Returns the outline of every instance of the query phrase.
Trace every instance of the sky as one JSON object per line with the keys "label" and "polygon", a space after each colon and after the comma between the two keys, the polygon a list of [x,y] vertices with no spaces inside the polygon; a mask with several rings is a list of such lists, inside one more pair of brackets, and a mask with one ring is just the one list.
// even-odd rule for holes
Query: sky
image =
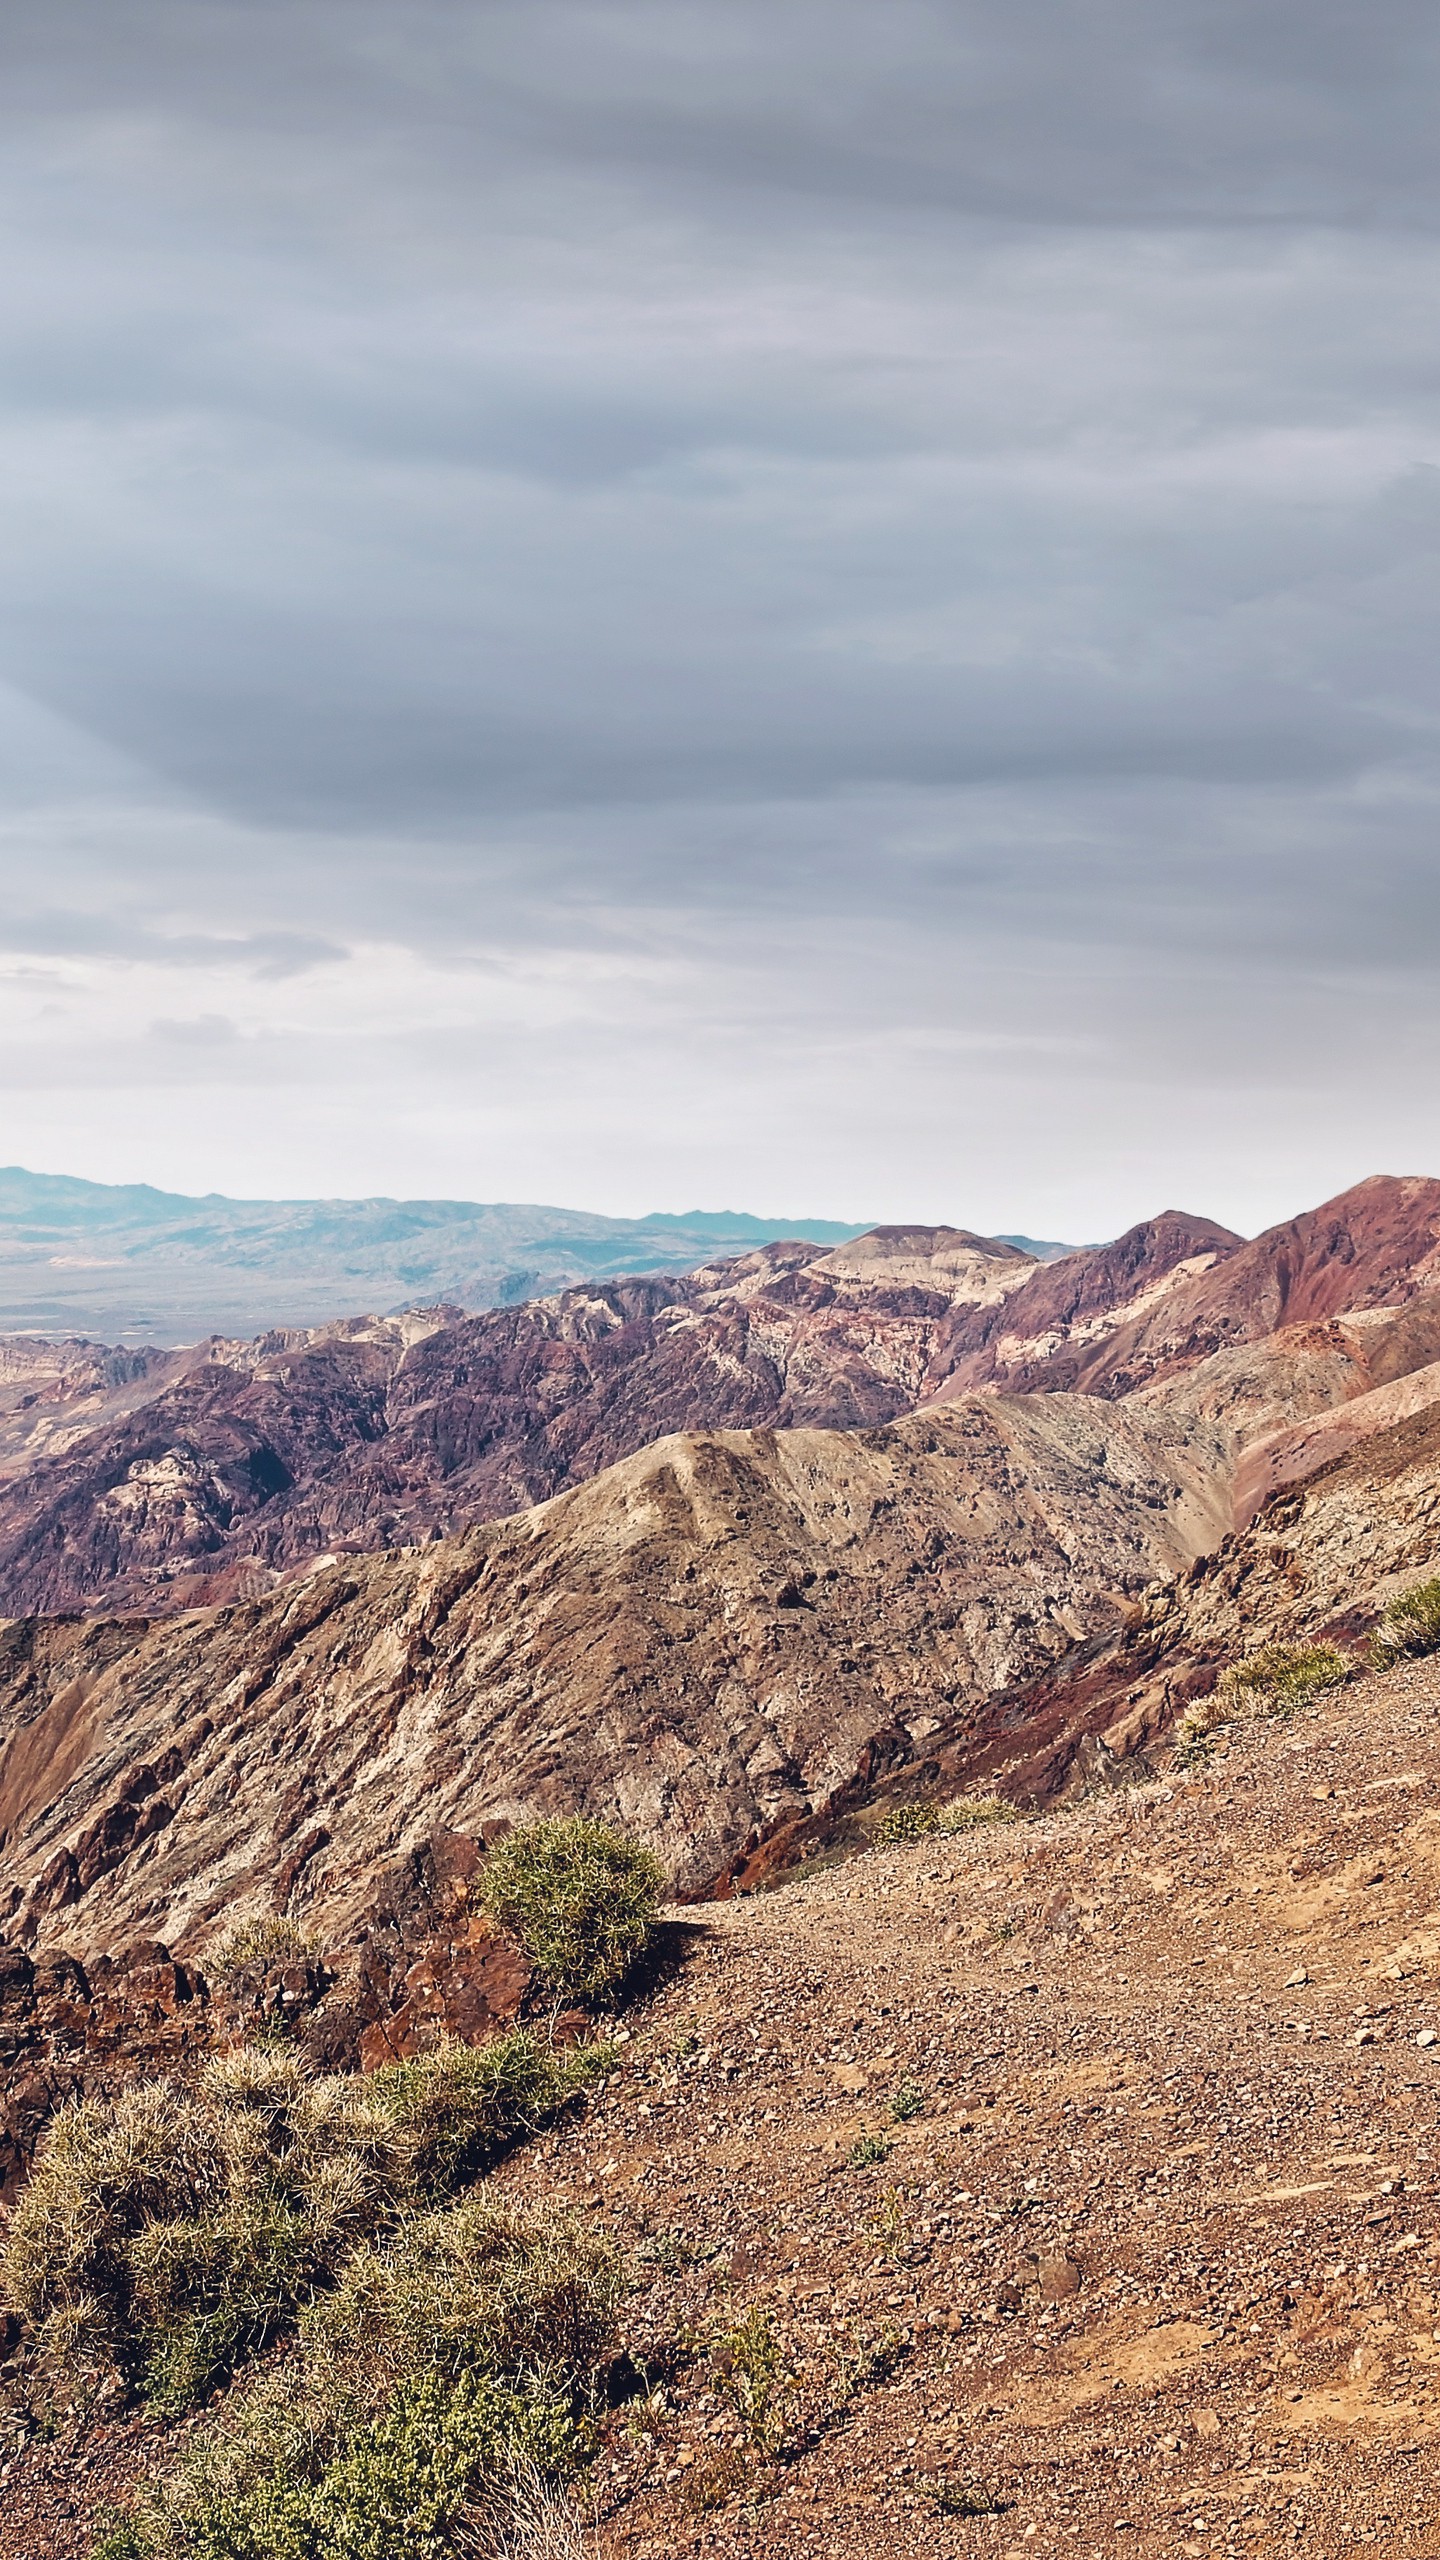
{"label": "sky", "polygon": [[0,1156],[44,1170],[255,1195],[377,1192],[559,1202],[621,1214],[704,1205],[1092,1238],[1176,1205],[1252,1230],[1373,1172],[1440,1171],[1440,154],[1440,17],[1415,0],[707,0],[6,0],[0,54]]}

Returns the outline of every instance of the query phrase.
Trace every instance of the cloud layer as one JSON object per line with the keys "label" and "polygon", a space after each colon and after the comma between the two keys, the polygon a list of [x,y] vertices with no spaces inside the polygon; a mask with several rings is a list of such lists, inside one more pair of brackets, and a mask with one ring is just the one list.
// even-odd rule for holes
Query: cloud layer
{"label": "cloud layer", "polygon": [[1418,6],[949,0],[69,0],[15,0],[0,31],[5,372],[0,549],[0,1070],[14,1159],[195,1189],[444,1191],[632,1210],[702,1201],[1094,1234],[1175,1199],[1248,1226],[1369,1170],[1430,1165],[1436,1063],[1440,173],[1433,147],[1440,27]]}

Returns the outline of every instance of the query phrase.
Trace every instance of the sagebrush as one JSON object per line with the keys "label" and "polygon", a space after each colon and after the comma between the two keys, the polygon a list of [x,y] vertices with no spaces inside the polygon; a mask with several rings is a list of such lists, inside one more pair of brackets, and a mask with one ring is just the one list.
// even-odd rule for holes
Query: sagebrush
{"label": "sagebrush", "polygon": [[519,2028],[474,2049],[450,2045],[366,2077],[316,2076],[296,2055],[252,2048],[210,2060],[189,2087],[157,2079],[109,2100],[75,2102],[57,2113],[12,2216],[0,2269],[6,2297],[27,2325],[32,2380],[41,2399],[137,2392],[171,2410],[193,2403],[291,2325],[300,2306],[332,2284],[357,2247],[430,2198],[442,2196],[569,2099],[603,2060],[591,2048],[560,2054]]}
{"label": "sagebrush", "polygon": [[644,1845],[599,1821],[577,1817],[535,1823],[516,1830],[490,1850],[478,1880],[478,1895],[485,1909],[520,1941],[540,1978],[560,1996],[595,2004],[613,1999],[650,1940],[667,1881],[660,1863]]}

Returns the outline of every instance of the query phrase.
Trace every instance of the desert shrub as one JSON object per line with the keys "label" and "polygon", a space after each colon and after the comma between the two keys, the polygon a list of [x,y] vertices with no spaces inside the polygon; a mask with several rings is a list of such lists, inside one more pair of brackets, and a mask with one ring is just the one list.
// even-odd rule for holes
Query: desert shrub
{"label": "desert shrub", "polygon": [[515,2028],[473,2048],[454,2043],[383,2068],[368,2082],[374,2104],[381,2108],[403,2138],[411,2178],[421,2194],[446,2194],[489,2164],[501,2149],[530,2131],[605,2066],[607,2050],[584,2046],[558,2052],[525,2028]]}
{"label": "desert shrub", "polygon": [[597,2065],[592,2052],[556,2053],[522,2030],[475,2049],[447,2045],[369,2078],[313,2076],[299,2057],[249,2048],[208,2062],[189,2093],[162,2081],[60,2110],[13,2214],[0,2270],[8,2299],[28,2325],[40,2389],[99,2373],[172,2409],[197,2399],[294,2322],[299,2306],[331,2284],[356,2245],[455,2184],[565,2101]]}
{"label": "desert shrub", "polygon": [[913,1842],[934,1834],[940,1827],[940,1810],[931,1802],[922,1801],[896,1805],[883,1816],[876,1829],[876,1839],[885,1845]]}
{"label": "desert shrub", "polygon": [[294,1921],[276,1914],[237,1924],[217,1943],[208,1960],[212,1972],[222,1978],[252,1964],[271,1969],[310,1962],[317,1951]]}
{"label": "desert shrub", "polygon": [[787,2368],[768,2308],[756,2303],[745,2312],[733,2329],[713,2342],[712,2361],[722,2390],[740,2420],[746,2438],[759,2453],[775,2453],[783,2441],[792,2410],[794,2379]]}
{"label": "desert shrub", "polygon": [[858,2138],[848,2156],[848,2167],[859,2170],[884,2163],[891,2155],[895,2145],[884,2135],[873,2133]]}
{"label": "desert shrub", "polygon": [[1286,1718],[1321,1694],[1345,1682],[1353,1667],[1349,1657],[1328,1644],[1265,1647],[1226,1669],[1210,1695],[1192,1701],[1177,1721],[1172,1736],[1176,1760],[1183,1766],[1203,1761],[1219,1728],[1252,1714]]}
{"label": "desert shrub", "polygon": [[620,2270],[609,2247],[567,2217],[528,2218],[500,2213],[473,2197],[446,2211],[412,2216],[386,2239],[355,2251],[336,2288],[304,2313],[295,2350],[205,2421],[171,2475],[150,2490],[98,2560],[432,2560],[458,2549],[472,2524],[493,2524],[542,2500],[579,2451],[576,2418],[591,2374],[613,2347]]}
{"label": "desert shrub", "polygon": [[315,2303],[303,2322],[303,2339],[312,2360],[324,2353],[342,2368],[352,2339],[364,2336],[367,2357],[398,2376],[432,2365],[450,2375],[475,2365],[487,2371],[585,2370],[600,2356],[613,2324],[618,2282],[617,2265],[607,2247],[566,2216],[534,2222],[505,2213],[477,2194],[448,2209],[413,2217],[393,2236],[354,2251],[333,2291]]}
{"label": "desert shrub", "polygon": [[538,1975],[559,1995],[597,2003],[613,1997],[648,1943],[665,1889],[665,1874],[657,1859],[640,1843],[598,1821],[579,1817],[537,1823],[515,1831],[489,1851],[477,1887],[484,1908],[522,1943]]}
{"label": "desert shrub", "polygon": [[953,1800],[942,1808],[939,1817],[939,1827],[943,1834],[956,1835],[971,1829],[996,1824],[1014,1823],[1020,1818],[1018,1808],[1005,1799],[993,1795],[981,1797],[963,1797]]}
{"label": "desert shrub", "polygon": [[923,2110],[927,2098],[923,2085],[908,2079],[901,2082],[891,2096],[889,2110],[892,2120],[898,2123],[907,2121]]}
{"label": "desert shrub", "polygon": [[1440,1649],[1440,1577],[1434,1577],[1399,1595],[1386,1606],[1371,1641],[1371,1658],[1380,1669],[1400,1658],[1428,1655]]}

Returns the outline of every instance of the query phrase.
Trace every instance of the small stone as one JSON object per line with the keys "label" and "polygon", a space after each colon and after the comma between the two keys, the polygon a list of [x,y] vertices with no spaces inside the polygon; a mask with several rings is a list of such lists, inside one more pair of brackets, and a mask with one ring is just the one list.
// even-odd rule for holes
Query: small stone
{"label": "small stone", "polygon": [[1362,2047],[1374,2045],[1377,2039],[1374,2029],[1367,2026],[1357,2030],[1354,2037],[1354,2042],[1357,2047]]}
{"label": "small stone", "polygon": [[1306,1987],[1309,1983],[1310,1977],[1306,1968],[1300,1967],[1291,1973],[1287,1978],[1283,1987],[1289,1988]]}
{"label": "small stone", "polygon": [[1425,2048],[1433,2047],[1440,2039],[1434,2029],[1427,2028],[1420,2031],[1415,2040],[1418,2047]]}
{"label": "small stone", "polygon": [[1074,2261],[1063,2256],[1041,2256],[1037,2263],[1037,2278],[1040,2297],[1043,2302],[1056,2303],[1073,2298],[1079,2292],[1082,2279],[1081,2269]]}

